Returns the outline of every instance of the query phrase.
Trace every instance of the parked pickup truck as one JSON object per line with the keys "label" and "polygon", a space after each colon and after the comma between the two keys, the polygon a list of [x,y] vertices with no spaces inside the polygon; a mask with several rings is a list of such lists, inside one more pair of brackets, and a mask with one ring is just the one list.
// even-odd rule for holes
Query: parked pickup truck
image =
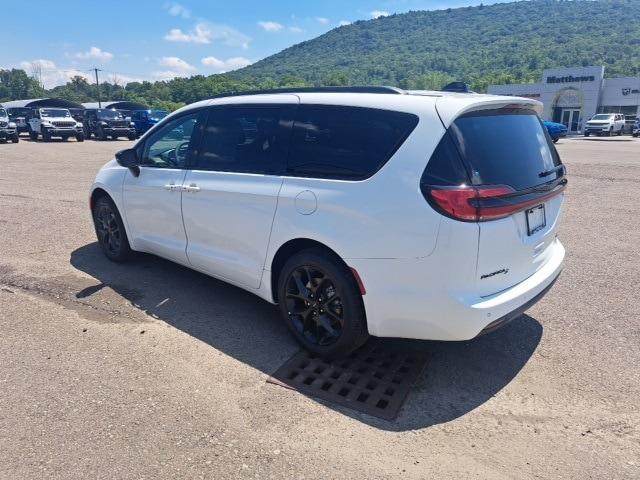
{"label": "parked pickup truck", "polygon": [[105,140],[109,137],[115,140],[120,137],[124,137],[134,141],[137,137],[134,123],[126,118],[120,111],[108,109],[93,109],[89,108],[84,113],[84,121],[85,137],[89,139],[93,135],[96,139]]}
{"label": "parked pickup truck", "polygon": [[14,143],[19,143],[19,136],[16,124],[12,121],[11,121],[7,112],[5,109],[0,107],[0,142],[4,143],[8,140],[10,140]]}
{"label": "parked pickup truck", "polygon": [[32,140],[37,140],[40,136],[44,142],[50,141],[52,137],[59,137],[63,140],[67,140],[71,137],[75,137],[78,142],[83,142],[85,137],[82,123],[75,120],[68,109],[60,108],[40,108],[33,109],[28,118],[29,130],[29,135]]}
{"label": "parked pickup truck", "polygon": [[620,114],[597,114],[586,123],[584,129],[584,136],[588,137],[591,134],[612,136],[611,135],[615,134],[619,136],[623,134],[625,123],[624,115]]}

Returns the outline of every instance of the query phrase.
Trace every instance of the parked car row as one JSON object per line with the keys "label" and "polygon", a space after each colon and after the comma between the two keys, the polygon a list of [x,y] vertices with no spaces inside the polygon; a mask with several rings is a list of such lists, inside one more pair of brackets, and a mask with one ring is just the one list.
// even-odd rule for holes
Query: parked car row
{"label": "parked car row", "polygon": [[142,135],[163,118],[167,116],[168,112],[159,110],[122,111],[110,109],[91,108],[82,110],[72,110],[65,108],[0,108],[0,141],[10,140],[17,144],[20,133],[28,133],[31,140],[38,140],[49,141],[53,138],[60,138],[65,141],[73,137],[79,142],[92,138],[100,140],[117,139],[122,137],[134,140]]}

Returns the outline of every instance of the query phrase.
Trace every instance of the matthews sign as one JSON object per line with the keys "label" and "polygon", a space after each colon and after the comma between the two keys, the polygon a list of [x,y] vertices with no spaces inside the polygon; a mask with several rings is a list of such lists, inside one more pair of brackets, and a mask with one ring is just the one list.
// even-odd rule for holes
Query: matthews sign
{"label": "matthews sign", "polygon": [[546,77],[546,83],[550,84],[565,83],[588,82],[593,82],[597,79],[594,75],[580,76],[566,75],[568,76],[550,76]]}

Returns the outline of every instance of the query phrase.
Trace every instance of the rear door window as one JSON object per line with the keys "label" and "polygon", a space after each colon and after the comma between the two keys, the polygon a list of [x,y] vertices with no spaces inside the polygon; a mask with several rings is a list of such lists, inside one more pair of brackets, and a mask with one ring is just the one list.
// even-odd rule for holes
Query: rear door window
{"label": "rear door window", "polygon": [[554,180],[563,173],[560,169],[550,174],[556,166],[561,165],[559,157],[545,129],[536,113],[532,110],[518,108],[512,109],[503,108],[499,109],[475,111],[458,118],[449,130],[467,167],[472,185],[507,185],[516,190],[522,190]]}
{"label": "rear door window", "polygon": [[263,105],[265,106],[217,107],[210,110],[209,119],[203,137],[197,169],[204,170],[226,172],[268,174],[282,174],[285,164],[291,125],[291,110],[295,107],[283,105]]}
{"label": "rear door window", "polygon": [[301,105],[296,114],[288,163],[287,174],[293,176],[349,180],[360,180],[368,178],[376,172],[389,160],[410,134],[418,123],[418,117],[412,114],[374,109],[353,107],[331,106]]}

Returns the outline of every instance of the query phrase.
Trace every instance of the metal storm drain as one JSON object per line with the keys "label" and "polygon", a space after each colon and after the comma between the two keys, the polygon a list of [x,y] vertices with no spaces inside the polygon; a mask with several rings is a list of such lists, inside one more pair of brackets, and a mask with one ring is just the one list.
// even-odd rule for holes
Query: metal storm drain
{"label": "metal storm drain", "polygon": [[420,374],[427,361],[427,354],[415,352],[374,341],[364,346],[344,359],[329,361],[322,360],[305,351],[300,351],[279,368],[267,381],[276,384],[299,391],[304,394],[341,405],[386,420],[392,420],[396,418],[414,382]]}

